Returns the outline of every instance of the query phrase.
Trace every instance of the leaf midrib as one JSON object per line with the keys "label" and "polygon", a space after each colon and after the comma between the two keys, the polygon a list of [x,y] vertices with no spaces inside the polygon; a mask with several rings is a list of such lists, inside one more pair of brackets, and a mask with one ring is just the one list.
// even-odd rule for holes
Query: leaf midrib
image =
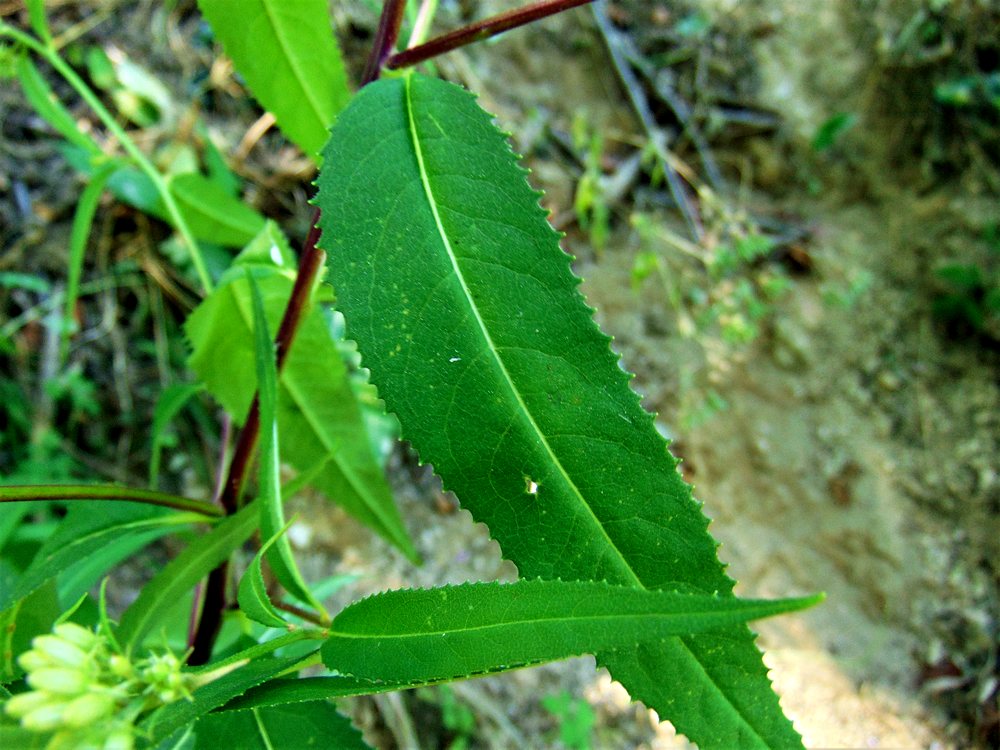
{"label": "leaf midrib", "polygon": [[425,165],[423,152],[417,132],[411,93],[413,77],[410,73],[405,80],[405,103],[409,130],[425,197],[432,214],[437,232],[451,264],[453,271],[471,311],[473,318],[494,361],[522,415],[536,435],[565,485],[587,511],[594,525],[607,542],[618,554],[616,558],[634,585],[642,587],[641,580],[618,549],[580,490],[570,477],[549,443],[547,438],[535,420],[500,356],[467,284],[441,219]]}
{"label": "leaf midrib", "polygon": [[[329,636],[355,640],[373,640],[400,639],[400,640],[457,634],[461,635],[502,630],[532,625],[547,625],[606,622],[611,623],[630,620],[681,620],[694,617],[709,617],[718,616],[721,620],[735,612],[739,612],[752,619],[755,612],[768,612],[765,608],[757,609],[748,607],[720,612],[709,610],[698,610],[681,613],[667,613],[649,612],[622,614],[600,614],[580,616],[566,616],[526,618],[494,623],[448,628],[437,628],[425,631],[401,632],[392,633],[380,632],[369,633],[331,629]],[[728,622],[718,624],[720,628],[732,623]],[[680,638],[675,633],[665,637]]]}

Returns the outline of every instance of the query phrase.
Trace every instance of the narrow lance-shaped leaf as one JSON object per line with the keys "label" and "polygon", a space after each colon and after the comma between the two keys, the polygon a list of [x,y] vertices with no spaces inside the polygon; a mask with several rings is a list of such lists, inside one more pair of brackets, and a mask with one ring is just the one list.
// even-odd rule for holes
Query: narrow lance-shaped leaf
{"label": "narrow lance-shaped leaf", "polygon": [[55,94],[31,59],[26,56],[18,60],[18,76],[26,97],[36,112],[69,142],[81,148],[91,157],[101,157],[101,150],[92,139],[81,131],[72,115],[58,99]]}
{"label": "narrow lance-shaped leaf", "polygon": [[513,584],[479,583],[425,590],[393,591],[372,596],[348,607],[335,618],[321,653],[329,669],[368,680],[417,683],[465,678],[610,649],[660,643],[667,637],[719,630],[727,626],[800,609],[818,602],[818,598],[765,601],[742,600],[734,597],[658,591],[594,582],[523,580]]}
{"label": "narrow lance-shaped leaf", "polygon": [[0,592],[0,612],[16,601],[29,595],[46,581],[72,573],[83,564],[91,565],[91,570],[106,571],[122,558],[115,551],[132,540],[141,540],[148,543],[175,530],[178,525],[189,523],[199,518],[189,513],[178,513],[162,508],[147,505],[100,501],[73,504],[63,521],[38,552],[31,564],[13,585]]}
{"label": "narrow lance-shaped leaf", "polygon": [[277,579],[291,595],[327,616],[321,604],[316,600],[301,576],[287,538],[282,532],[285,525],[282,502],[280,475],[280,459],[276,410],[278,377],[272,340],[268,330],[262,297],[252,276],[247,269],[247,278],[251,291],[254,325],[255,354],[260,410],[260,466],[258,488],[261,512],[261,533],[271,541],[266,557]]}
{"label": "narrow lance-shaped leaf", "polygon": [[331,28],[328,2],[320,0],[198,0],[199,7],[258,101],[271,112],[286,135],[309,155],[315,157],[326,139],[329,127],[350,96],[341,56]]}
{"label": "narrow lance-shaped leaf", "polygon": [[255,503],[251,503],[235,514],[223,520],[209,532],[196,539],[149,582],[145,585],[137,598],[122,615],[117,634],[119,640],[131,647],[138,647],[167,611],[176,604],[187,591],[224,560],[250,536],[257,527],[259,509]]}
{"label": "narrow lance-shaped leaf", "polygon": [[[389,409],[398,415],[404,434],[478,520],[485,523],[524,577],[596,580],[651,589],[680,589],[729,596],[734,583],[725,575],[703,515],[653,424],[584,302],[566,256],[504,138],[469,94],[451,84],[411,75],[366,86],[334,126],[319,180],[323,238],[339,308]],[[717,634],[667,638],[666,643],[601,652],[597,657],[628,690],[702,747],[795,747],[802,742],[781,711],[749,629],[740,624]]]}
{"label": "narrow lance-shaped leaf", "polygon": [[189,400],[204,390],[204,386],[198,383],[193,384],[172,384],[163,389],[158,398],[154,410],[151,437],[151,455],[149,475],[149,482],[152,489],[157,486],[162,450],[167,439],[166,431],[168,426]]}
{"label": "narrow lance-shaped leaf", "polygon": [[264,557],[277,539],[286,532],[290,525],[291,520],[276,534],[265,542],[258,551],[251,562],[239,583],[237,599],[240,609],[247,617],[268,627],[277,628],[284,628],[287,624],[271,601],[267,589],[262,570],[262,565]]}

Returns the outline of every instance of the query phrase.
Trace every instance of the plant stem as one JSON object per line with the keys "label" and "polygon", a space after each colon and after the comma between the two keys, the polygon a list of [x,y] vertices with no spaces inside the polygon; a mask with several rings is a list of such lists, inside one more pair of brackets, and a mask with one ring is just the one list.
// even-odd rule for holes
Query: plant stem
{"label": "plant stem", "polygon": [[188,248],[196,273],[205,292],[211,293],[213,285],[200,249],[162,175],[128,135],[89,87],[61,57],[56,50],[41,43],[33,37],[6,23],[0,21],[0,36],[6,36],[25,46],[47,61],[70,85],[96,114],[103,124],[115,137],[134,162],[153,183],[162,200],[172,222]]}
{"label": "plant stem", "polygon": [[[317,246],[321,232],[319,228],[320,210],[316,208],[310,230],[303,247],[295,283],[276,337],[276,365],[280,373],[315,282],[326,256]],[[413,61],[392,67],[411,65],[460,46],[586,3],[593,0],[546,0],[462,29],[447,37],[458,37],[459,41],[443,49],[441,45],[442,36],[410,51],[429,50]],[[236,512],[258,441],[260,428],[259,397],[255,394],[246,422],[241,430],[220,499],[223,510],[228,515]],[[203,664],[210,658],[226,604],[226,587],[228,576],[228,564],[222,564],[210,573],[207,583],[202,613],[194,639],[190,664]],[[406,5],[405,0],[385,0],[377,32],[361,83],[361,88],[378,79],[383,65],[399,56],[389,57],[396,44]],[[417,27],[424,23],[424,34],[429,23],[418,18]],[[432,16],[434,3],[430,2],[427,16]]]}
{"label": "plant stem", "polygon": [[320,627],[328,627],[329,622],[324,622],[322,618],[317,614],[298,607],[291,604],[279,601],[272,601],[275,608],[289,613],[305,621],[316,625]]}
{"label": "plant stem", "polygon": [[[312,225],[303,248],[295,282],[275,339],[277,368],[280,373],[296,333],[317,278],[325,260],[325,252],[316,247],[321,232],[318,227],[319,209],[313,215]],[[201,616],[191,644],[192,650],[188,663],[192,665],[204,664],[209,660],[222,622],[222,616],[226,606],[226,594],[229,567],[227,562],[210,572],[205,589]],[[223,511],[228,515],[236,512],[240,505],[240,500],[258,440],[260,427],[259,396],[255,394],[247,419],[240,432],[220,498]]]}
{"label": "plant stem", "polygon": [[[325,260],[326,254],[316,246],[320,233],[318,226],[319,210],[314,213],[312,226],[304,245],[294,285],[275,339],[276,366],[280,373],[295,336],[317,277]],[[259,418],[259,397],[255,394],[247,419],[239,434],[230,469],[220,499],[221,504],[228,515],[239,509],[241,495],[258,441],[260,425]]]}
{"label": "plant stem", "polygon": [[407,0],[385,0],[375,40],[364,71],[360,87],[377,80],[386,61],[390,56],[397,42],[400,28],[404,15]]}
{"label": "plant stem", "polygon": [[392,69],[410,67],[453,50],[491,37],[512,29],[593,1],[594,0],[541,0],[541,1],[479,21],[435,38],[425,43],[390,56],[385,66]]}
{"label": "plant stem", "polygon": [[0,487],[0,503],[7,502],[55,500],[62,501],[107,500],[141,503],[197,513],[209,517],[219,517],[223,515],[218,507],[203,501],[155,491],[112,485],[13,485]]}

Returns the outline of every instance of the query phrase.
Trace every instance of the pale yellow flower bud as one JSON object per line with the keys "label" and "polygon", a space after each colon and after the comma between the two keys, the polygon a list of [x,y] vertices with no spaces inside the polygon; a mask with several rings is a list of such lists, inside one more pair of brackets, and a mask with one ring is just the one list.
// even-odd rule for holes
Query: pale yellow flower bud
{"label": "pale yellow flower bud", "polygon": [[124,656],[117,654],[113,654],[108,660],[109,670],[116,676],[125,679],[130,679],[134,676],[135,670],[130,660]]}
{"label": "pale yellow flower bud", "polygon": [[82,693],[88,687],[88,675],[81,670],[58,667],[48,667],[31,671],[27,677],[28,684],[35,689],[63,695],[74,695]]}
{"label": "pale yellow flower bud", "polygon": [[94,632],[75,623],[69,622],[65,622],[55,626],[53,630],[56,636],[75,645],[85,651],[89,651],[101,643],[103,639]]}
{"label": "pale yellow flower bud", "polygon": [[36,691],[31,691],[12,696],[5,704],[5,712],[10,716],[16,718],[22,717],[40,707],[48,704],[52,702],[52,697],[47,693]]}
{"label": "pale yellow flower bud", "polygon": [[58,728],[61,724],[65,703],[61,702],[50,702],[38,707],[21,718],[21,725],[26,729],[33,731],[49,731]]}
{"label": "pale yellow flower bud", "polygon": [[18,663],[26,672],[30,672],[47,667],[58,666],[54,664],[50,657],[40,651],[34,650],[30,650],[21,654],[18,658]]}
{"label": "pale yellow flower bud", "polygon": [[63,714],[63,724],[75,727],[85,727],[93,724],[113,714],[116,708],[114,700],[108,696],[103,694],[90,692],[76,698],[68,703]]}
{"label": "pale yellow flower bud", "polygon": [[133,750],[134,746],[134,738],[131,732],[127,729],[122,729],[110,735],[105,741],[102,750]]}
{"label": "pale yellow flower bud", "polygon": [[78,646],[69,641],[53,635],[42,635],[32,640],[33,651],[39,652],[50,658],[56,665],[70,667],[80,667],[88,661],[88,654]]}

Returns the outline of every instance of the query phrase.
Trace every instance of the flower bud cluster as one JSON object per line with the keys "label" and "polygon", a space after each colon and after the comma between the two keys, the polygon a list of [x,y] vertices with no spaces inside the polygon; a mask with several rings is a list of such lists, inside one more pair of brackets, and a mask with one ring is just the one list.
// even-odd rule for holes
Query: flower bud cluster
{"label": "flower bud cluster", "polygon": [[11,697],[6,703],[5,712],[30,731],[54,733],[45,750],[133,750],[136,719],[143,713],[164,704],[191,697],[194,676],[182,672],[182,661],[174,653],[153,654],[136,662],[117,650],[112,640],[103,634],[69,622],[56,625],[51,634],[38,636],[32,642],[32,648],[19,657],[18,662],[26,673],[26,681],[31,690]]}

